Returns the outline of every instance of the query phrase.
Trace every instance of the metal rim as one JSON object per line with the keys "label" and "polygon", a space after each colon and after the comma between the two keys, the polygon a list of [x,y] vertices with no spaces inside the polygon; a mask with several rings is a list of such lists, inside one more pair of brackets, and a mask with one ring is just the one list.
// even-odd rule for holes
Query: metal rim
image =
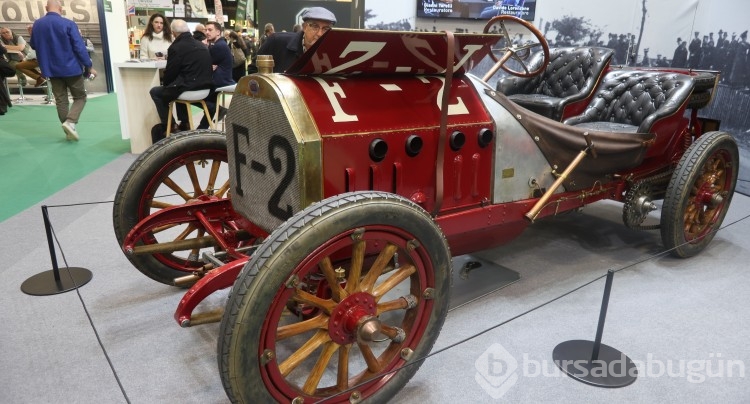
{"label": "metal rim", "polygon": [[685,240],[689,242],[698,241],[712,231],[723,212],[728,206],[726,202],[732,183],[731,154],[726,150],[719,150],[712,154],[701,169],[701,173],[696,178],[691,188],[683,213],[683,228]]}
{"label": "metal rim", "polygon": [[[230,185],[228,179],[217,188],[216,179],[222,167],[228,164],[227,154],[226,150],[212,150],[208,149],[194,151],[177,156],[162,167],[151,179],[145,188],[138,205],[138,221],[162,209],[180,204],[173,202],[178,197],[184,204],[188,204],[192,201],[199,201],[218,200],[226,196]],[[196,251],[192,251],[187,257],[181,257],[177,255],[156,253],[152,255],[156,260],[173,269],[181,271],[190,272],[203,265],[198,256]],[[172,241],[205,236],[207,232],[202,227],[193,225],[173,225],[159,229],[159,233],[168,230],[173,230],[181,226],[181,229],[176,236],[168,236]],[[181,184],[173,180],[171,176],[183,168],[187,171],[193,190],[185,190]],[[158,239],[154,233],[150,233],[145,237],[141,238],[140,243],[149,245],[167,241]],[[163,195],[155,195],[163,186],[175,192],[168,199]],[[198,166],[202,171],[209,167],[208,176],[203,184],[199,177]],[[226,228],[237,229],[236,223],[222,223]]]}
{"label": "metal rim", "polygon": [[[428,325],[433,305],[432,300],[423,298],[434,286],[433,267],[423,248],[415,249],[409,247],[415,237],[404,230],[389,226],[367,226],[358,241],[354,230],[342,233],[324,243],[294,268],[286,285],[281,286],[276,293],[263,325],[258,358],[268,358],[270,351],[274,360],[260,365],[263,382],[276,400],[288,400],[300,397],[329,397],[356,386],[355,390],[333,400],[335,401],[357,401],[373,394],[389,382],[392,371],[403,365],[421,340]],[[322,274],[330,279],[334,267],[344,267],[347,275],[342,288],[349,297],[343,297],[344,293],[333,293],[330,299],[311,300],[294,280],[301,280],[313,274]],[[296,322],[284,315],[288,300],[303,301],[320,309],[315,317]],[[383,339],[377,338],[374,347],[358,339],[372,331],[372,327],[379,328]],[[394,297],[389,294],[398,287],[402,289],[408,286],[409,297]],[[328,385],[320,386],[323,373],[332,365],[336,372],[328,371]],[[352,276],[357,262],[361,262],[362,277]],[[398,262],[390,271],[384,271],[388,262]],[[318,347],[322,347],[320,358],[313,360]],[[369,274],[383,273],[377,279]],[[376,308],[369,307],[374,301]]]}

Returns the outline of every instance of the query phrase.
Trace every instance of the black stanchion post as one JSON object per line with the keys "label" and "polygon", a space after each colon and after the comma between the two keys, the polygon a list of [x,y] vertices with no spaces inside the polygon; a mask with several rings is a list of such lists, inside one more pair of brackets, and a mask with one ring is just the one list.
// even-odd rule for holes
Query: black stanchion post
{"label": "black stanchion post", "polygon": [[604,293],[601,306],[595,341],[579,340],[566,341],[559,344],[553,349],[553,359],[556,365],[564,372],[576,380],[599,387],[624,387],[634,382],[637,377],[637,368],[630,358],[618,350],[601,342],[613,279],[614,271],[610,269],[607,274]]}
{"label": "black stanchion post", "polygon": [[598,321],[597,331],[594,343],[591,360],[594,361],[599,359],[599,354],[604,325],[606,317],[614,273],[614,271],[610,269],[607,274],[602,304],[600,311],[599,322]]}
{"label": "black stanchion post", "polygon": [[24,293],[37,296],[59,294],[76,288],[84,285],[90,281],[92,277],[92,272],[85,268],[75,267],[66,267],[67,276],[61,276],[58,265],[55,251],[51,225],[48,213],[47,206],[43,205],[41,208],[52,265],[52,270],[41,272],[29,278],[21,284],[21,289]]}

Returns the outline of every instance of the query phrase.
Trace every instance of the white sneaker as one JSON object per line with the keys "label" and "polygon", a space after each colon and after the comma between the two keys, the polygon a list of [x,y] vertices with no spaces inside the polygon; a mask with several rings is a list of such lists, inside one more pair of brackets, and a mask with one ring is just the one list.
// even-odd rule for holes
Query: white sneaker
{"label": "white sneaker", "polygon": [[76,124],[68,121],[64,121],[66,122],[62,123],[62,127],[66,135],[66,139],[69,141],[77,141],[79,140],[79,136],[76,130]]}

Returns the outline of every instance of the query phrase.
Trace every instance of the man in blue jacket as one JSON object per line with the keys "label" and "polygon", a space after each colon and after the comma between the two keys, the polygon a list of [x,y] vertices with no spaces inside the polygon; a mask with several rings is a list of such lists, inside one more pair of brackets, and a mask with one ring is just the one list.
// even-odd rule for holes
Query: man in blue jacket
{"label": "man in blue jacket", "polygon": [[[43,76],[49,79],[55,99],[58,116],[67,139],[78,141],[79,137],[76,127],[81,113],[85,105],[87,97],[84,85],[84,74],[96,76],[96,72],[92,67],[92,62],[78,28],[74,22],[62,17],[62,5],[60,0],[47,0],[46,15],[36,20],[33,26],[30,41],[31,47],[36,51],[38,63]],[[68,101],[68,92],[73,97],[72,107]]]}
{"label": "man in blue jacket", "polygon": [[[209,45],[209,51],[211,56],[213,72],[213,86],[210,93],[205,100],[211,116],[214,115],[217,102],[217,95],[215,89],[235,84],[232,75],[233,60],[231,50],[223,35],[223,26],[217,22],[209,22],[205,24],[205,32]],[[198,127],[200,129],[209,128],[207,117],[203,117]],[[223,109],[219,114],[219,120],[224,114]]]}

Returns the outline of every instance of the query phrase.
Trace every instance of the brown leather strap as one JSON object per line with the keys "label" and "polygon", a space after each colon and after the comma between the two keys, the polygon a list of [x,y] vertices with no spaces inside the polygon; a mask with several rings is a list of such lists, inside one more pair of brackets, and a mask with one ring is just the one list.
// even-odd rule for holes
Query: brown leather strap
{"label": "brown leather strap", "polygon": [[447,57],[444,86],[441,102],[441,112],[440,121],[439,138],[436,167],[436,187],[435,204],[432,215],[436,217],[442,205],[444,193],[444,168],[445,150],[448,140],[447,129],[448,113],[450,97],[450,92],[454,70],[454,57],[455,39],[453,33],[449,31],[444,31],[446,35],[447,45]]}

